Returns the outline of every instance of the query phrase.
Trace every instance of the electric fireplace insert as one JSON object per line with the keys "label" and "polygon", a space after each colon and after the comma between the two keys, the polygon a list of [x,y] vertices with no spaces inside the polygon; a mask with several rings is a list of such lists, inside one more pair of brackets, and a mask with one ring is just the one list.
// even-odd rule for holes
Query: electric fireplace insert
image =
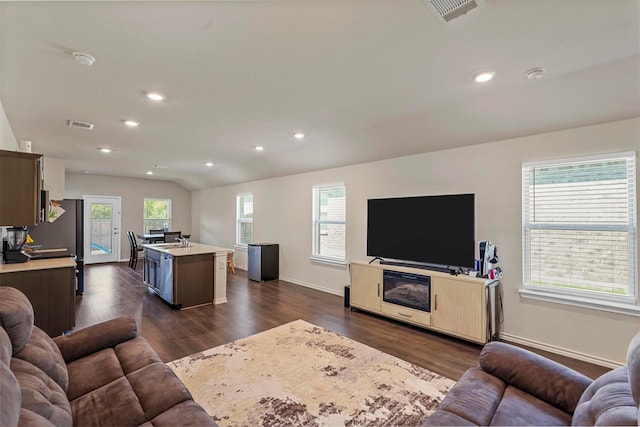
{"label": "electric fireplace insert", "polygon": [[388,270],[383,270],[383,301],[427,312],[430,312],[430,287],[431,283],[430,276],[421,275]]}

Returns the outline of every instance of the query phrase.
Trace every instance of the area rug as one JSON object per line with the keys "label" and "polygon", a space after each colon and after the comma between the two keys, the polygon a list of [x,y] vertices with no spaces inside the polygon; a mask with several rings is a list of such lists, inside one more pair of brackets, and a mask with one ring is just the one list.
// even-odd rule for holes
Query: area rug
{"label": "area rug", "polygon": [[434,410],[453,385],[454,381],[325,329],[301,320],[298,320],[270,330],[173,361],[168,364],[191,392],[195,401],[202,405],[217,423],[223,426],[361,426],[372,425],[405,426],[420,425]]}

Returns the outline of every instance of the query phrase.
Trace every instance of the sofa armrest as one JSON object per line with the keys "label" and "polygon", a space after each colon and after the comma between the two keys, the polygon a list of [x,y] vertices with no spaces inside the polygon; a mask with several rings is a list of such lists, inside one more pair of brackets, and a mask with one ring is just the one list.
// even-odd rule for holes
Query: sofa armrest
{"label": "sofa armrest", "polygon": [[87,327],[63,336],[57,337],[53,339],[55,343],[59,348],[66,363],[69,363],[73,361],[106,348],[114,347],[118,344],[137,337],[137,325],[135,319],[129,315],[117,318]]}
{"label": "sofa armrest", "polygon": [[527,350],[501,342],[489,342],[482,350],[480,356],[480,367],[485,371],[497,377],[506,383],[518,388],[572,415],[584,390],[593,382],[589,378],[568,367]]}

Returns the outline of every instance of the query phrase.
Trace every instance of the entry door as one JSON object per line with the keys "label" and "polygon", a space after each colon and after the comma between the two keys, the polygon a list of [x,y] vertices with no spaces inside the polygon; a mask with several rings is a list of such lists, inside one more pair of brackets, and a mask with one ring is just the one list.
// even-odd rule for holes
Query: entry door
{"label": "entry door", "polygon": [[85,264],[112,262],[119,262],[120,246],[121,237],[120,232],[121,214],[120,207],[121,201],[120,197],[100,196],[84,196],[85,204]]}

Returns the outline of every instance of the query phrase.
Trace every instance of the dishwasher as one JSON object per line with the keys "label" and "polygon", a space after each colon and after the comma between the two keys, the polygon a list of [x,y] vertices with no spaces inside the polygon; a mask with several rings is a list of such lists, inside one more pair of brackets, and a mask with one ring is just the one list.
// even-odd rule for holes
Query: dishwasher
{"label": "dishwasher", "polygon": [[158,289],[160,297],[169,303],[174,305],[173,294],[173,256],[169,254],[162,254],[160,261],[160,271],[159,284]]}

